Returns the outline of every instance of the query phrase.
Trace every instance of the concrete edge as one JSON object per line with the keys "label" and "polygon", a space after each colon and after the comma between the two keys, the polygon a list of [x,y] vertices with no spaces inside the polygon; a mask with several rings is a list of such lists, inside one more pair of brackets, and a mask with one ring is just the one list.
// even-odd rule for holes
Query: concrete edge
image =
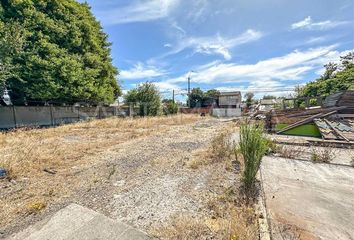
{"label": "concrete edge", "polygon": [[266,207],[266,203],[265,194],[263,186],[263,180],[262,176],[261,167],[260,168],[257,176],[260,181],[260,189],[257,201],[256,208],[256,212],[258,216],[259,235],[259,239],[262,240],[270,240],[272,239],[271,235],[271,231],[270,222],[268,214]]}

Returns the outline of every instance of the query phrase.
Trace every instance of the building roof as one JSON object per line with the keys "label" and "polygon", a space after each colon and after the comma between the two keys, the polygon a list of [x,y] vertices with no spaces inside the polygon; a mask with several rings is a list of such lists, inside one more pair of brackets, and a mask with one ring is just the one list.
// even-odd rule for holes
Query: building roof
{"label": "building roof", "polygon": [[281,99],[261,99],[260,102],[261,105],[272,105],[281,103]]}
{"label": "building roof", "polygon": [[314,121],[317,126],[319,129],[324,139],[335,139],[344,140],[343,138],[350,140],[354,140],[354,120],[348,119],[344,120],[338,119],[333,121],[322,119],[315,119]]}
{"label": "building roof", "polygon": [[236,91],[232,92],[220,92],[219,96],[241,96],[241,92],[239,91]]}
{"label": "building roof", "polygon": [[327,107],[341,106],[354,107],[354,90],[349,90],[347,91],[343,91],[332,94],[326,97],[325,101],[324,102],[324,106]]}

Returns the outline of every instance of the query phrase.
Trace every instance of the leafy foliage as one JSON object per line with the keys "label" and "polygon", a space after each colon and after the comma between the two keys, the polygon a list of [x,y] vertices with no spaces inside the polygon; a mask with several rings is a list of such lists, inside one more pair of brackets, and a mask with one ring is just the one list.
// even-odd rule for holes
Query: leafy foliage
{"label": "leafy foliage", "polygon": [[126,104],[127,103],[132,104],[139,107],[139,113],[137,113],[141,116],[155,116],[160,114],[161,106],[161,101],[158,89],[157,88],[154,84],[150,82],[146,82],[146,83],[141,84],[136,88],[131,90],[124,96]]}
{"label": "leafy foliage", "polygon": [[325,73],[319,78],[314,81],[307,84],[301,89],[298,89],[299,96],[305,97],[326,96],[332,94],[336,92],[345,90],[354,89],[354,52],[350,52],[345,56],[341,57],[341,64],[329,63],[325,65]]}
{"label": "leafy foliage", "polygon": [[12,62],[12,57],[22,51],[23,44],[23,40],[22,36],[23,30],[19,24],[19,23],[15,22],[11,24],[5,24],[0,21],[0,57],[1,55],[0,62],[0,89],[2,89],[6,82],[6,80],[12,77],[19,77],[16,75],[16,70],[18,66]]}
{"label": "leafy foliage", "polygon": [[173,100],[169,99],[165,99],[161,102],[163,102],[163,112],[165,115],[176,114],[177,114],[178,110],[178,106]]}
{"label": "leafy foliage", "polygon": [[254,96],[254,93],[250,92],[247,92],[246,94],[245,92],[246,104],[248,108],[252,105]]}
{"label": "leafy foliage", "polygon": [[211,89],[205,92],[199,88],[193,88],[191,91],[191,93],[187,101],[190,101],[190,106],[191,108],[200,107],[204,107],[212,105],[214,103],[214,99],[221,93],[217,90],[213,89]]}
{"label": "leafy foliage", "polygon": [[270,95],[269,95],[265,95],[264,94],[263,99],[275,99],[278,97]]}
{"label": "leafy foliage", "polygon": [[108,36],[103,32],[101,27],[90,11],[90,7],[85,3],[79,3],[74,0],[51,0],[45,1],[25,0],[21,1],[9,0],[0,1],[0,29],[10,29],[7,33],[1,30],[1,40],[4,36],[15,37],[14,46],[1,43],[0,49],[8,53],[0,56],[0,63],[15,66],[9,70],[1,72],[1,81],[5,81],[11,91],[12,98],[17,102],[46,101],[51,101],[71,103],[78,101],[85,101],[93,103],[101,102],[110,103],[121,93],[116,80],[117,70],[112,64],[112,60],[110,56],[110,45],[107,40]]}

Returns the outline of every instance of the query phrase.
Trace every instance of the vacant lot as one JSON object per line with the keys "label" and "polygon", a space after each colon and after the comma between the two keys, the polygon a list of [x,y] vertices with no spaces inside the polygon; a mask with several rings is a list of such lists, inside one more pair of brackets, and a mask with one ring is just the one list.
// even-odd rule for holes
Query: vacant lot
{"label": "vacant lot", "polygon": [[253,209],[244,206],[238,197],[239,175],[235,171],[229,156],[215,155],[212,150],[219,145],[215,141],[219,133],[227,129],[235,130],[235,126],[214,119],[181,115],[173,117],[134,119],[110,119],[64,126],[58,128],[16,131],[0,135],[0,165],[10,169],[10,180],[0,180],[0,202],[1,206],[0,217],[0,233],[5,237],[73,202],[81,204],[106,215],[132,225],[160,238],[177,239],[209,238],[226,239],[233,237],[239,239],[255,239],[257,235],[257,227],[254,221]]}

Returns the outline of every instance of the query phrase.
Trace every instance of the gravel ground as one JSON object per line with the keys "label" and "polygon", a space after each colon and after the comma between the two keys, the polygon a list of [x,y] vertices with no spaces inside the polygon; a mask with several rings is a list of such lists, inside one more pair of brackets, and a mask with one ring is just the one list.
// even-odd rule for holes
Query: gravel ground
{"label": "gravel ground", "polygon": [[189,168],[187,163],[193,159],[193,152],[207,148],[212,138],[227,124],[218,120],[207,118],[191,124],[171,126],[168,131],[141,138],[133,139],[119,144],[101,153],[102,161],[86,169],[77,169],[76,174],[81,178],[79,190],[72,195],[62,196],[52,203],[42,212],[30,215],[0,230],[0,236],[4,237],[52,214],[62,207],[74,202],[83,205],[115,219],[120,220],[133,226],[148,232],[153,229],[165,224],[175,216],[185,213],[192,216],[209,215],[209,211],[206,206],[210,197],[223,193],[228,187],[237,185],[237,175],[224,167],[221,163],[194,169]]}

